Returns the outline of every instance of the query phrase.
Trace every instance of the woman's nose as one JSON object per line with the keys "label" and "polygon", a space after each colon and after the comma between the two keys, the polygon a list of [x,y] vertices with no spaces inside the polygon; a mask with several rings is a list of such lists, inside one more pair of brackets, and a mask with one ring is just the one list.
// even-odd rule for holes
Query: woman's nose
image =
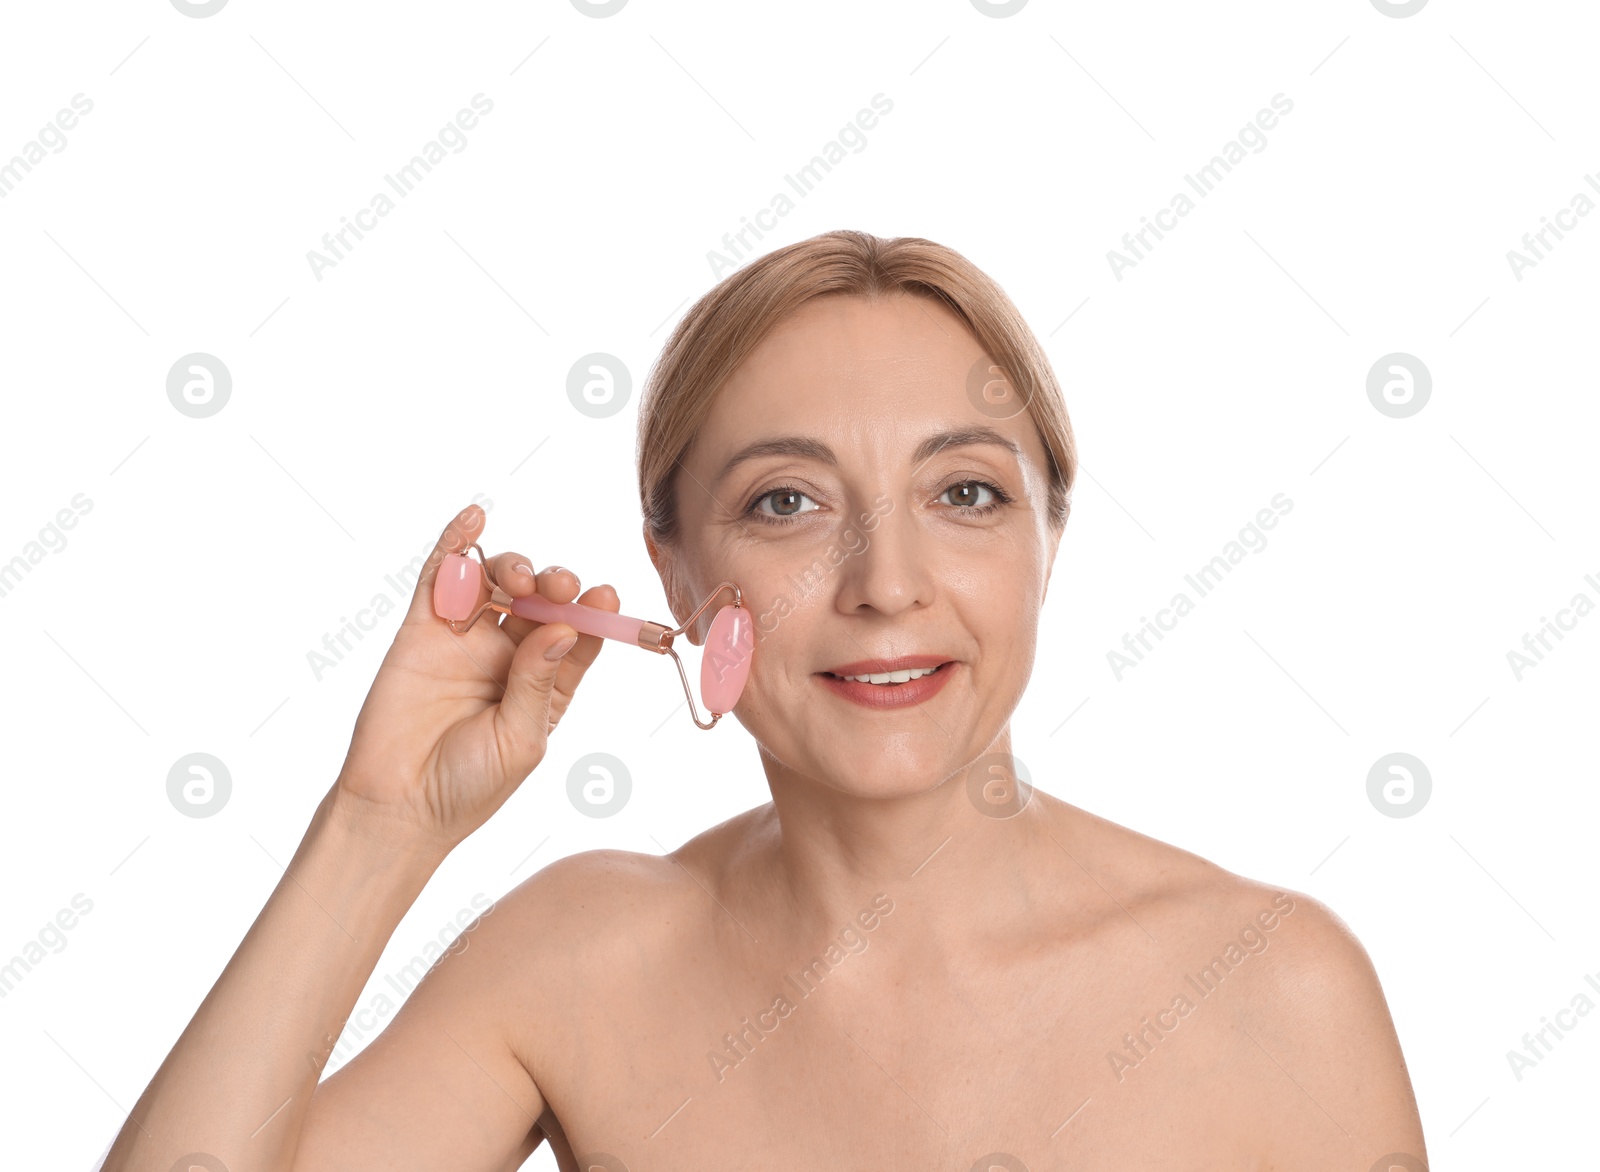
{"label": "woman's nose", "polygon": [[937,556],[930,539],[904,508],[896,508],[880,516],[872,531],[860,531],[861,543],[839,566],[836,605],[842,612],[855,613],[865,606],[890,616],[933,601],[934,563]]}

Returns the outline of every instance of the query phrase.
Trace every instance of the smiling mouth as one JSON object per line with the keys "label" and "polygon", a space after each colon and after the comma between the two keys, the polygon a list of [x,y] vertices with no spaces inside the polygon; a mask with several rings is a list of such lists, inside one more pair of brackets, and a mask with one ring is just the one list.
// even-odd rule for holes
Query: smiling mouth
{"label": "smiling mouth", "polygon": [[935,667],[906,668],[896,671],[845,676],[829,671],[817,673],[837,680],[864,683],[887,687],[897,687],[921,678],[939,673],[951,666],[954,661],[948,661]]}

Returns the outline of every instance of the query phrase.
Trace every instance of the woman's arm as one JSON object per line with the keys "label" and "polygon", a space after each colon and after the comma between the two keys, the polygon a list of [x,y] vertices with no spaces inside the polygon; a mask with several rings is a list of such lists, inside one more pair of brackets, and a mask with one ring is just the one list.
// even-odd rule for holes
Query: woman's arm
{"label": "woman's arm", "polygon": [[[1269,1136],[1273,1166],[1313,1172],[1365,1172],[1372,1168],[1426,1166],[1426,1150],[1417,1104],[1400,1044],[1380,981],[1367,953],[1345,923],[1322,902],[1294,892],[1294,912],[1278,931],[1294,933],[1275,946],[1270,978],[1244,1049],[1263,1085],[1255,1104],[1276,1101],[1286,1104],[1282,1113],[1262,1109],[1254,1133]],[[1398,1157],[1379,1164],[1383,1156]]]}
{"label": "woman's arm", "polygon": [[169,1170],[181,1156],[199,1151],[219,1158],[230,1172],[259,1172],[290,1168],[320,1069],[393,930],[443,858],[360,824],[338,805],[336,788],[323,800],[286,872],[224,970],[133,1109],[103,1166],[105,1172],[136,1169]]}
{"label": "woman's arm", "polygon": [[[515,1153],[531,1151],[531,1122],[544,1108],[537,1089],[506,1046],[492,1000],[470,996],[473,970],[495,967],[459,963],[467,954],[445,957],[434,970],[451,973],[459,993],[440,997],[449,982],[429,980],[429,1029],[401,1031],[409,1045],[385,1045],[386,1033],[362,1055],[363,1094],[317,1095],[317,1127],[306,1129],[319,1073],[393,930],[444,857],[497,810],[544,756],[548,738],[602,644],[563,625],[484,617],[462,636],[454,635],[432,611],[432,589],[442,558],[476,541],[485,514],[474,504],[447,527],[421,574],[409,609],[361,710],[346,760],[274,893],[130,1114],[102,1165],[103,1172],[167,1172],[185,1155],[203,1152],[233,1172],[288,1172],[292,1169],[433,1167],[500,1172]],[[515,569],[524,556],[507,552],[492,560],[495,579],[513,596],[539,591],[555,602],[571,601],[579,585],[569,570],[535,576]],[[617,611],[616,593],[603,585],[582,596],[587,605]],[[395,1104],[422,1104],[424,1091],[448,1109],[393,1111]],[[500,1095],[483,1094],[484,1074],[502,1085]]]}
{"label": "woman's arm", "polygon": [[536,1126],[547,1106],[515,1043],[546,1034],[527,1013],[531,989],[543,976],[562,986],[567,965],[540,937],[566,918],[552,903],[569,899],[562,877],[569,869],[558,864],[537,874],[482,913],[437,960],[378,1035],[364,1049],[315,1087],[293,1172],[345,1172],[368,1169],[390,1172],[515,1172],[544,1138]]}

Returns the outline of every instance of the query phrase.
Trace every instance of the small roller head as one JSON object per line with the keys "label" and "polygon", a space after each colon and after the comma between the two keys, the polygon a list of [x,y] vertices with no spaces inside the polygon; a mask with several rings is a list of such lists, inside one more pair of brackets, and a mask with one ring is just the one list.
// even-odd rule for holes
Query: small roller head
{"label": "small roller head", "polygon": [[752,623],[749,610],[741,606],[724,606],[719,610],[708,631],[701,666],[701,697],[709,712],[720,715],[732,710],[738,702],[750,673],[754,640]]}
{"label": "small roller head", "polygon": [[448,554],[438,569],[433,592],[433,603],[436,614],[447,620],[464,621],[471,617],[479,605],[479,598],[484,579],[480,564],[468,557],[458,554]]}

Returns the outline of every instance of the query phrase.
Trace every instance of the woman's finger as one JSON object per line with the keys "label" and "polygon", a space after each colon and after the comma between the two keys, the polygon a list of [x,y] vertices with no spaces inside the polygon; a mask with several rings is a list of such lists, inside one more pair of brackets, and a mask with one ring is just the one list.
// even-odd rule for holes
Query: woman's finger
{"label": "woman's finger", "polygon": [[[576,600],[581,589],[581,583],[575,573],[560,566],[551,566],[535,574],[531,572],[531,561],[520,554],[509,553],[495,557],[492,563],[497,579],[505,590],[514,597],[528,596],[536,591],[551,602],[564,603]],[[539,622],[508,614],[500,620],[500,627],[518,646],[526,635],[540,626]]]}
{"label": "woman's finger", "polygon": [[[560,718],[571,701],[579,684],[600,653],[606,641],[601,637],[580,633],[577,642],[562,660],[554,681],[551,698],[550,715],[553,726]],[[590,589],[576,600],[582,604],[615,613],[620,613],[620,600],[614,588],[607,583]]]}
{"label": "woman's finger", "polygon": [[[435,584],[441,565],[448,554],[465,552],[477,540],[483,529],[486,517],[482,507],[474,503],[461,510],[447,525],[427,559],[420,573],[406,615],[406,622],[437,621],[433,598]],[[478,606],[490,596],[485,583],[479,589]]]}
{"label": "woman's finger", "polygon": [[581,591],[581,581],[575,572],[558,565],[551,565],[538,572],[537,578],[540,593],[553,601],[560,603],[575,601]]}

